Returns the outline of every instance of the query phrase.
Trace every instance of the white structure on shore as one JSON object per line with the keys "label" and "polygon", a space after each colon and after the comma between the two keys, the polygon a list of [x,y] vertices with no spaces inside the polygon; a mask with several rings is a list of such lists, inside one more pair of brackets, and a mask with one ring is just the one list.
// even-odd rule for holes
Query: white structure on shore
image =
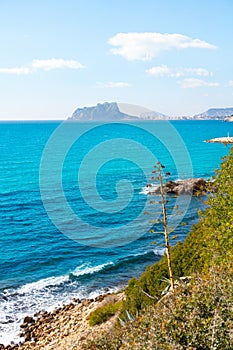
{"label": "white structure on shore", "polygon": [[210,139],[205,141],[205,142],[210,143],[222,143],[226,145],[229,144],[233,144],[233,137],[230,137],[229,135],[226,137],[222,137]]}

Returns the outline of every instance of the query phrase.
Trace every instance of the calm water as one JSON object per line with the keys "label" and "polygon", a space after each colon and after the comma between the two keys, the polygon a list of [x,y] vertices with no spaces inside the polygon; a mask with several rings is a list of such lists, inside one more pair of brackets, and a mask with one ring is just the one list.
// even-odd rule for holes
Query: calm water
{"label": "calm water", "polygon": [[[0,123],[0,321],[0,343],[8,343],[12,340],[18,341],[19,325],[23,317],[42,309],[50,310],[69,301],[73,296],[82,298],[103,293],[105,287],[114,290],[125,285],[131,276],[139,276],[146,266],[160,259],[165,249],[160,245],[163,237],[156,237],[158,245],[151,244],[155,239],[149,231],[150,216],[142,215],[148,207],[148,197],[145,193],[145,186],[149,182],[154,163],[158,160],[165,164],[166,168],[171,174],[171,179],[194,177],[210,178],[220,163],[221,157],[228,153],[229,149],[222,145],[204,143],[203,140],[220,136],[233,135],[233,123],[226,123],[218,121],[177,121],[172,123],[154,122],[143,122],[136,124],[88,124],[70,123],[63,125],[57,122],[35,123]],[[189,225],[175,228],[180,240],[184,239],[191,226],[197,219],[197,209],[202,207],[202,199],[183,197],[178,204],[183,211],[184,219]],[[161,209],[155,206],[151,209],[154,216]]]}

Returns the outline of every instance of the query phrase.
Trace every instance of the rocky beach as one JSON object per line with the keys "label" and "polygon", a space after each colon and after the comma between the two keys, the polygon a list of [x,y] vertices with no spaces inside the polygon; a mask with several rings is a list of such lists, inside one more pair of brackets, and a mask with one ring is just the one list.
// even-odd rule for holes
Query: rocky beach
{"label": "rocky beach", "polygon": [[124,299],[124,295],[123,291],[118,293],[101,295],[93,299],[79,300],[81,299],[74,299],[68,304],[56,309],[52,312],[42,311],[34,315],[34,317],[26,317],[21,325],[21,335],[24,339],[24,343],[16,344],[13,343],[6,346],[0,344],[0,350],[49,350],[53,349],[60,350],[82,350],[85,343],[89,340],[91,340],[105,332],[109,332],[114,325],[117,315],[113,316],[107,321],[99,325],[96,325],[92,327],[89,326],[89,317],[92,311],[98,308],[106,305],[110,303],[114,303]]}

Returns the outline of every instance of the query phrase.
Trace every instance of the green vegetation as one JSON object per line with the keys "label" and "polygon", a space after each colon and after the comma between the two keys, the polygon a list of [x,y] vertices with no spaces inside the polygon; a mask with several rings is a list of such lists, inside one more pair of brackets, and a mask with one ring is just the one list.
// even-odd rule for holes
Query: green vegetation
{"label": "green vegetation", "polygon": [[228,272],[223,273],[222,269],[211,269],[210,275],[196,275],[190,284],[184,284],[175,289],[174,293],[164,297],[153,306],[145,308],[135,320],[134,322],[128,322],[124,327],[116,328],[113,334],[108,334],[94,342],[88,344],[87,349],[98,350],[96,349],[121,350],[129,349],[146,350],[212,350],[216,349],[227,350],[233,349],[233,337],[232,333],[233,325],[233,284]]}
{"label": "green vegetation", "polygon": [[[200,213],[200,220],[191,230],[184,243],[179,243],[171,249],[171,257],[173,269],[173,274],[175,278],[190,275],[196,272],[207,272],[210,267],[214,265],[219,265],[223,266],[230,263],[233,252],[233,148],[229,155],[225,157],[220,169],[217,173],[213,183],[211,185],[217,191],[210,194],[207,202],[208,206],[204,213]],[[158,299],[168,283],[164,280],[169,278],[168,269],[165,256],[157,263],[148,267],[138,280],[132,279],[126,289],[127,298],[125,308],[134,314],[139,310],[144,308],[146,305],[154,303],[153,299],[146,296],[141,290]]]}
{"label": "green vegetation", "polygon": [[121,301],[114,303],[110,303],[102,307],[98,308],[91,313],[89,319],[89,325],[92,326],[103,323],[116,314],[116,312],[120,310],[122,307],[122,301]]}
{"label": "green vegetation", "polygon": [[[125,320],[124,327],[116,327],[114,334],[107,334],[96,341],[87,345],[87,349],[122,349],[141,349],[150,350],[154,349],[211,350],[227,350],[233,349],[233,244],[233,148],[225,159],[217,172],[212,186],[217,192],[210,193],[204,213],[200,213],[200,220],[192,229],[184,243],[179,243],[171,249],[171,257],[176,287],[174,293],[161,294],[169,282],[169,273],[165,255],[158,263],[148,267],[139,279],[134,278],[130,281],[125,291],[127,297],[120,317],[123,318],[127,311],[134,316],[134,321]],[[182,276],[192,276],[183,283],[178,278]]]}

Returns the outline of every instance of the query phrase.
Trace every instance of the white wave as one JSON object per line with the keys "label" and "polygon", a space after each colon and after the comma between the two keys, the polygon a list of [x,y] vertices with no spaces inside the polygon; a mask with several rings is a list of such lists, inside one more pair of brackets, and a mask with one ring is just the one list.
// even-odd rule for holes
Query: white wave
{"label": "white wave", "polygon": [[99,271],[103,269],[107,266],[114,265],[113,262],[109,262],[107,263],[95,266],[88,266],[85,264],[83,264],[77,267],[76,268],[72,273],[73,275],[78,276],[84,275],[87,274],[92,274]]}
{"label": "white wave", "polygon": [[136,253],[132,256],[134,257],[146,255],[151,252],[149,250],[141,253]]}
{"label": "white wave", "polygon": [[[48,287],[54,286],[58,286],[68,281],[69,279],[69,275],[63,275],[65,276],[51,277],[47,278],[39,280],[39,281],[28,283],[17,289],[17,293],[22,294],[26,294],[34,292],[42,291]],[[72,273],[73,275],[78,276],[84,275],[87,274],[92,274],[101,270],[105,267],[108,266],[113,265],[113,262],[109,262],[107,263],[95,266],[89,266],[85,264],[83,264],[77,267],[76,268]]]}
{"label": "white wave", "polygon": [[153,253],[158,256],[163,256],[165,252],[166,249],[164,248],[155,248],[157,249],[153,249]]}
{"label": "white wave", "polygon": [[148,250],[146,251],[141,253],[137,253],[133,255],[134,257],[148,255],[146,254],[154,253],[154,254],[159,256],[163,256],[165,252],[165,248],[154,248],[156,249]]}
{"label": "white wave", "polygon": [[11,328],[13,327],[11,326],[4,328],[4,334],[0,334],[0,344],[2,344],[6,346],[10,344],[12,341],[16,343],[19,343],[21,340],[23,343],[24,339],[22,338],[21,338],[15,334],[16,332],[16,330]]}
{"label": "white wave", "polygon": [[[100,295],[106,294],[106,289],[102,288],[103,289],[96,290],[88,294],[88,298],[93,299]],[[123,288],[117,287],[113,288],[108,288],[107,293],[115,293],[122,289]]]}
{"label": "white wave", "polygon": [[[18,343],[24,340],[19,337],[20,329],[20,325],[26,316],[33,316],[37,312],[44,310],[51,312],[56,308],[68,304],[74,298],[82,299],[93,298],[106,293],[105,287],[91,290],[86,286],[69,280],[69,274],[61,276],[45,278],[36,282],[28,283],[21,287],[15,290],[11,289],[4,291],[5,299],[0,300],[0,344],[8,345],[12,341]],[[72,273],[78,276],[88,274],[92,274],[101,270],[108,266],[114,265],[112,261],[108,263],[92,266],[85,264],[76,267]],[[121,287],[113,287],[108,290],[109,293],[118,291]]]}
{"label": "white wave", "polygon": [[150,184],[148,185],[147,185],[144,187],[142,189],[140,193],[140,194],[144,194],[147,195],[151,192],[156,191],[159,187],[159,185],[154,184]]}
{"label": "white wave", "polygon": [[[49,287],[56,286],[58,286],[64,283],[69,281],[69,275],[63,275],[65,276],[51,277],[45,278],[35,282],[28,283],[17,289],[17,293],[22,294],[27,294],[29,293],[41,291]],[[79,266],[78,265],[74,271],[72,271],[72,274],[76,276],[80,276],[88,274],[92,274],[99,271],[103,269],[107,266],[114,265],[112,261],[107,263],[95,266],[88,266],[87,264],[83,264]]]}
{"label": "white wave", "polygon": [[56,286],[68,281],[70,276],[66,275],[65,276],[53,277],[46,278],[38,281],[36,282],[29,283],[19,288],[17,291],[19,294],[24,293],[30,293],[34,291],[39,291],[44,289],[47,287],[52,286]]}
{"label": "white wave", "polygon": [[[18,343],[24,340],[19,337],[20,331],[20,326],[26,316],[33,316],[37,312],[44,310],[51,312],[58,307],[62,307],[64,305],[69,304],[73,297],[74,298],[81,299],[94,298],[107,292],[104,288],[99,288],[93,291],[91,291],[83,285],[76,285],[75,289],[66,291],[65,289],[62,293],[52,293],[51,288],[40,289],[39,291],[27,286],[22,287],[20,291],[24,290],[28,291],[24,295],[16,294],[1,302],[0,303],[0,344],[8,345],[11,341]],[[115,287],[108,290],[109,293],[118,291],[120,288]],[[48,286],[47,282],[45,286]]]}

